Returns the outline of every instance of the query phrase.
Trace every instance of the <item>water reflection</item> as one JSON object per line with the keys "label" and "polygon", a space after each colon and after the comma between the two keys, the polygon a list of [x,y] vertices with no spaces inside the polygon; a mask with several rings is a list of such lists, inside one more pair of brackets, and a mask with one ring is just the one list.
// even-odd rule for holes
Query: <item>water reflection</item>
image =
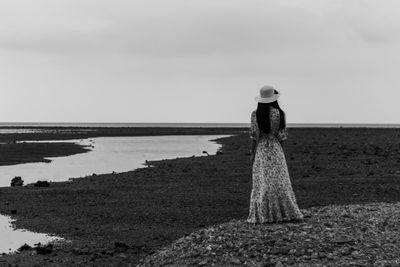
{"label": "water reflection", "polygon": [[49,242],[56,241],[61,241],[62,239],[57,237],[53,237],[48,235],[30,232],[25,230],[15,229],[12,226],[12,221],[10,217],[0,215],[0,253],[8,253],[16,251],[19,248],[25,243],[33,247],[37,243],[45,244]]}
{"label": "water reflection", "polygon": [[130,171],[143,166],[145,160],[156,160],[180,157],[188,157],[194,155],[204,155],[202,151],[206,151],[210,154],[215,154],[220,147],[218,144],[208,141],[221,137],[220,135],[213,136],[164,136],[142,137],[103,137],[72,141],[91,146],[92,151],[86,153],[65,157],[48,158],[53,161],[50,163],[30,163],[8,166],[0,166],[0,186],[9,186],[12,178],[16,176],[21,176],[25,183],[32,183],[39,180],[58,181],[65,181],[73,177],[83,177],[94,173],[99,174],[105,173]]}

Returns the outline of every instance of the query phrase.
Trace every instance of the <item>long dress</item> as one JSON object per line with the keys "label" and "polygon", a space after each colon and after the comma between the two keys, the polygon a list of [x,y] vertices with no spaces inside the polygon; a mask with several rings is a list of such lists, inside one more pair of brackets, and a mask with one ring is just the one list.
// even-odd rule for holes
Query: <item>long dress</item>
{"label": "long dress", "polygon": [[268,135],[260,131],[257,122],[255,110],[251,115],[251,128],[250,135],[257,143],[255,157],[252,172],[252,189],[250,203],[250,211],[246,222],[253,223],[266,223],[286,221],[299,220],[304,217],[298,207],[292,187],[285,157],[280,141],[287,139],[287,129],[279,130],[280,122],[279,110],[271,107],[270,111],[271,131]]}

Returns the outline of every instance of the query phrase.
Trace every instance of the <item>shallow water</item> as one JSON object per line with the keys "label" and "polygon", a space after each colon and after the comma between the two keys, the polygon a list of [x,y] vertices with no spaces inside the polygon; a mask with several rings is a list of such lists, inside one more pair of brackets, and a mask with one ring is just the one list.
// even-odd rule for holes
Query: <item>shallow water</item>
{"label": "shallow water", "polygon": [[[11,178],[17,176],[21,176],[25,183],[32,183],[38,180],[59,181],[64,181],[74,177],[83,177],[95,173],[99,174],[106,173],[127,171],[142,167],[145,160],[156,160],[180,157],[184,157],[204,155],[202,151],[206,151],[210,154],[215,154],[221,145],[209,141],[223,136],[220,135],[216,136],[166,136],[144,137],[105,137],[67,141],[92,146],[91,152],[64,157],[50,158],[52,163],[31,163],[8,166],[0,166],[0,186],[9,186]],[[39,234],[21,230],[14,230],[9,217],[0,215],[0,253],[7,253],[16,250],[25,243],[32,245],[39,242],[43,244],[57,239],[43,234]],[[49,141],[52,142],[61,142],[59,141]]]}
{"label": "shallow water", "polygon": [[218,144],[208,141],[221,137],[221,135],[216,136],[165,136],[143,137],[103,137],[70,141],[93,146],[91,152],[64,157],[47,158],[53,161],[50,163],[30,163],[8,166],[0,166],[0,186],[9,186],[12,178],[20,175],[26,184],[35,182],[39,180],[58,181],[66,181],[70,178],[84,177],[94,173],[98,174],[116,172],[123,172],[133,170],[137,168],[144,167],[145,160],[156,160],[180,157],[188,157],[193,155],[200,156],[204,150],[211,154],[215,154],[220,147]]}
{"label": "shallow water", "polygon": [[9,253],[15,251],[25,243],[33,247],[37,243],[45,244],[49,242],[56,241],[60,241],[63,239],[56,237],[54,237],[44,234],[35,233],[24,230],[19,229],[17,230],[12,227],[12,221],[10,217],[0,215],[0,253]]}

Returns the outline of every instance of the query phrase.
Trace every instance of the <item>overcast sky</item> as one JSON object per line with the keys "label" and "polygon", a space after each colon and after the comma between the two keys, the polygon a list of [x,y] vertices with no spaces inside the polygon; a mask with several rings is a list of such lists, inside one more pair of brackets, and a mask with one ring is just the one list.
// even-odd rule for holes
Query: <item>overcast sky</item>
{"label": "overcast sky", "polygon": [[253,99],[261,86],[267,84],[275,86],[282,94],[280,101],[287,114],[288,121],[294,123],[400,123],[400,1],[394,0],[138,0],[0,0],[0,121],[9,122],[249,122],[249,113],[257,106]]}

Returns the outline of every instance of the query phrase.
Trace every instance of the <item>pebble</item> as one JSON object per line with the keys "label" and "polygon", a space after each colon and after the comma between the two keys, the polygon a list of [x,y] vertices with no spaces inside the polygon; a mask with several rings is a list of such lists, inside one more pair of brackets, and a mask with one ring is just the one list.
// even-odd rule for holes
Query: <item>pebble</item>
{"label": "pebble", "polygon": [[127,258],[127,255],[123,253],[121,253],[117,255],[119,256],[118,257],[126,259],[124,258]]}
{"label": "pebble", "polygon": [[206,260],[202,260],[204,261],[199,262],[198,265],[200,266],[204,266],[209,262]]}
{"label": "pebble", "polygon": [[265,262],[262,264],[262,267],[274,267],[275,265],[275,264],[269,261]]}
{"label": "pebble", "polygon": [[237,264],[241,264],[241,262],[238,258],[233,257],[233,259],[232,257],[230,261],[232,262],[230,263]]}

